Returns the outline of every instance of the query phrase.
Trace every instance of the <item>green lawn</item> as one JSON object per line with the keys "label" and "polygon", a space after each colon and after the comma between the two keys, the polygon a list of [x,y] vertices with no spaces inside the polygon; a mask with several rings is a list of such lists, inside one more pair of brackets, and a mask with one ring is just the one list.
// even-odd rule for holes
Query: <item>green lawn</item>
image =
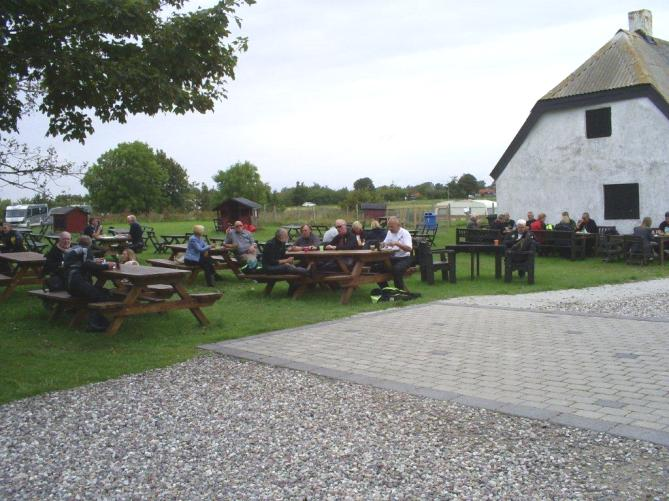
{"label": "green lawn", "polygon": [[[225,293],[223,300],[205,310],[211,324],[202,329],[188,311],[177,311],[159,315],[150,315],[128,319],[116,336],[111,338],[81,330],[67,330],[66,319],[50,324],[40,302],[28,297],[25,291],[33,287],[19,288],[8,301],[0,305],[3,326],[0,344],[0,403],[49,391],[67,388],[172,364],[192,358],[199,353],[196,345],[349,316],[356,313],[392,307],[387,304],[372,304],[368,296],[372,286],[366,286],[355,292],[349,305],[339,305],[339,294],[319,289],[295,302],[286,296],[286,284],[279,284],[268,299],[262,295],[263,286],[238,282],[230,272],[225,271],[220,287]],[[431,286],[421,284],[418,273],[408,280],[408,287],[414,292],[420,292],[423,298],[410,304],[457,296],[492,294],[513,294],[632,281],[668,276],[669,267],[661,269],[656,265],[641,267],[604,263],[595,258],[574,262],[557,258],[538,258],[535,286],[529,286],[516,280],[510,284],[494,280],[493,257],[482,257],[480,280],[470,281],[468,258],[464,255],[459,259],[458,284],[441,283]],[[154,223],[158,235],[190,231],[194,223]],[[442,245],[452,242],[454,229],[439,235],[437,244]],[[259,232],[259,239],[264,240],[272,235],[274,228],[265,228]],[[201,275],[193,289],[206,290]],[[155,256],[151,249],[140,255],[142,260]]]}

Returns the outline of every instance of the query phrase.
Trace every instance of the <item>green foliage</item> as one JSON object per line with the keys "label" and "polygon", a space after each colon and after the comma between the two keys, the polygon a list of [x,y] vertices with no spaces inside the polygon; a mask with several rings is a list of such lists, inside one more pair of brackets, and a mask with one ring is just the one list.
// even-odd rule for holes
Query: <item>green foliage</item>
{"label": "green foliage", "polygon": [[199,187],[195,182],[191,187],[192,190],[195,208],[199,210],[212,210],[215,204],[215,200],[217,193],[215,189],[208,187],[204,182]]}
{"label": "green foliage", "polygon": [[375,188],[373,181],[369,177],[365,177],[359,179],[354,182],[353,187],[355,191],[373,191]]}
{"label": "green foliage", "polygon": [[269,202],[271,190],[268,184],[262,182],[260,175],[256,166],[247,161],[243,163],[239,162],[231,166],[226,170],[220,170],[213,178],[217,184],[219,193],[219,198],[223,200],[228,198],[243,197],[261,204]]}
{"label": "green foliage", "polygon": [[230,17],[240,24],[233,12],[244,3],[253,4],[256,0],[221,0],[209,8],[186,9],[184,0],[118,1],[31,0],[4,2],[0,12],[0,37],[2,48],[0,63],[0,132],[17,131],[18,120],[36,107],[49,118],[48,133],[82,141],[93,132],[91,112],[103,122],[117,121],[124,123],[128,114],[169,112],[181,114],[191,111],[206,112],[212,110],[216,101],[225,95],[224,82],[233,77],[238,55],[247,48],[247,39],[239,37],[228,43]]}
{"label": "green foliage", "polygon": [[161,168],[166,172],[167,178],[163,189],[169,206],[176,209],[189,209],[188,204],[191,199],[192,186],[189,182],[187,171],[177,162],[168,156],[160,149],[156,154],[156,160]]}
{"label": "green foliage", "polygon": [[470,174],[463,174],[458,180],[458,184],[461,188],[465,195],[464,196],[477,194],[479,189],[485,185],[480,185],[479,181],[477,181],[476,177]]}
{"label": "green foliage", "polygon": [[83,178],[83,185],[88,189],[91,201],[96,210],[104,212],[147,212],[151,210],[162,210],[168,202],[164,192],[164,186],[168,179],[168,175],[158,162],[152,149],[144,143],[138,142],[120,144],[115,148],[104,153],[88,171]]}

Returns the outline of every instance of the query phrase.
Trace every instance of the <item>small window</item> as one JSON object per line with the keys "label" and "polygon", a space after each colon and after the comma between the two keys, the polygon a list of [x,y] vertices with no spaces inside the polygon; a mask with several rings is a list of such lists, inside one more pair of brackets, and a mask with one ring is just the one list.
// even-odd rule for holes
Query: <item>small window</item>
{"label": "small window", "polygon": [[628,219],[639,219],[639,186],[637,182],[630,184],[622,184],[604,185],[604,203],[605,207],[604,216],[605,220]]}
{"label": "small window", "polygon": [[591,138],[610,137],[612,133],[611,118],[611,107],[592,110],[586,110],[586,132],[587,138]]}

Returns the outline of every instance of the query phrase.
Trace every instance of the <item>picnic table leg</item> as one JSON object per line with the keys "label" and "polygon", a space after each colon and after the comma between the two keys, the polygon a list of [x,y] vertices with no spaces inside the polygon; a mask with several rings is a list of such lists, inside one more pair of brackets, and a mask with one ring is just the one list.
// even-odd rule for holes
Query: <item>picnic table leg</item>
{"label": "picnic table leg", "polygon": [[[139,297],[142,291],[142,286],[133,286],[128,293],[125,298],[123,302],[124,306],[128,306],[135,303]],[[110,336],[114,335],[119,329],[124,322],[125,318],[121,316],[114,316],[110,324],[105,332],[105,335]]]}
{"label": "picnic table leg", "polygon": [[664,249],[665,239],[663,238],[658,239],[660,240],[659,246],[660,256],[659,262],[660,266],[663,266],[664,264]]}
{"label": "picnic table leg", "polygon": [[471,251],[470,256],[470,279],[474,281],[475,276],[474,274],[475,272],[475,253]]}
{"label": "picnic table leg", "polygon": [[[362,272],[363,264],[361,261],[356,261],[354,265],[353,269],[351,273],[351,279],[348,286],[344,287],[341,296],[340,300],[341,304],[348,304],[352,295],[353,291],[357,288],[358,281],[360,276]],[[386,266],[390,266],[390,261],[389,258],[385,260]]]}
{"label": "picnic table leg", "polygon": [[502,256],[500,252],[496,252],[495,255],[495,278],[499,280],[502,276],[502,270],[501,272],[502,264]]}
{"label": "picnic table leg", "polygon": [[29,268],[22,266],[17,266],[15,273],[12,278],[12,281],[8,284],[0,297],[0,302],[6,300],[13,292],[20,283],[23,277],[27,272]]}
{"label": "picnic table leg", "polygon": [[478,252],[476,252],[476,273],[477,279],[480,275],[480,253]]}
{"label": "picnic table leg", "polygon": [[[193,308],[189,308],[194,317],[198,320],[201,325],[208,325],[209,321],[199,307],[195,307]],[[181,299],[186,300],[190,297],[188,292],[182,284],[178,282],[175,282],[171,284]]]}

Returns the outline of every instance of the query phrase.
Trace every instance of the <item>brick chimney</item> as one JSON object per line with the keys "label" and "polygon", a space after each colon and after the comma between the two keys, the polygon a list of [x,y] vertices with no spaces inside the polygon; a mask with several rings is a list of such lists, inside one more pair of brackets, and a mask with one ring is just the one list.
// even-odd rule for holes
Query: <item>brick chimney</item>
{"label": "brick chimney", "polygon": [[634,32],[639,31],[648,36],[652,36],[652,12],[646,9],[641,9],[643,10],[633,11],[628,13],[629,27],[629,31]]}

